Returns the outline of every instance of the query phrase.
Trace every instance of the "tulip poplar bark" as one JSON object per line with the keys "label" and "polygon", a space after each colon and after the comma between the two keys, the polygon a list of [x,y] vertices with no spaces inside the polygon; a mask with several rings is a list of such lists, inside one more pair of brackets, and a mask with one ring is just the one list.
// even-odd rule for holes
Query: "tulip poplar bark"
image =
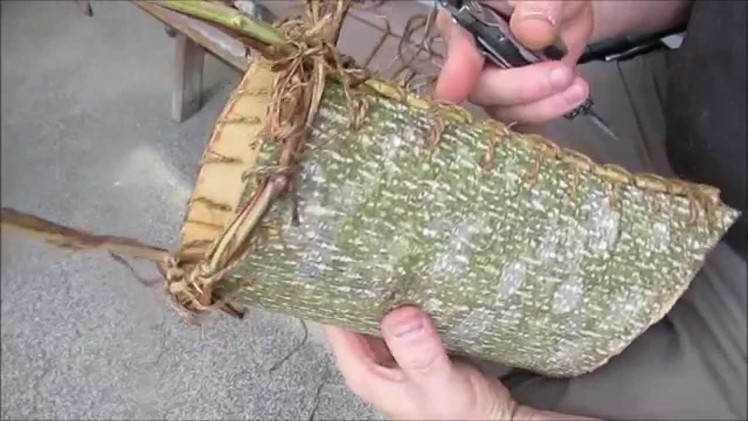
{"label": "tulip poplar bark", "polygon": [[[620,183],[616,167],[583,168],[584,161],[571,151],[556,157],[546,141],[536,136],[515,133],[494,122],[476,123],[453,109],[435,107],[418,98],[399,100],[397,88],[382,83],[377,91],[365,86],[355,92],[369,104],[363,126],[353,130],[347,116],[346,99],[339,84],[328,83],[291,190],[277,199],[248,238],[252,249],[233,262],[218,285],[227,292],[246,280],[235,300],[245,307],[258,307],[376,335],[384,313],[405,303],[421,306],[432,316],[449,350],[553,376],[573,376],[591,371],[621,351],[646,328],[663,317],[687,287],[709,251],[738,214],[721,203],[710,209],[693,196],[666,193],[670,179],[649,185],[645,175],[632,175],[631,183]],[[256,61],[217,126],[215,141],[234,145],[239,154],[231,156],[224,145],[219,153],[228,161],[204,165],[192,207],[195,216],[220,203],[227,205],[219,223],[188,218],[181,249],[187,254],[208,253],[218,236],[207,234],[198,242],[190,227],[227,224],[247,203],[265,172],[273,169],[280,146],[259,135],[270,98],[272,71]],[[211,175],[222,167],[234,174],[231,180]],[[183,245],[198,244],[198,250]]]}

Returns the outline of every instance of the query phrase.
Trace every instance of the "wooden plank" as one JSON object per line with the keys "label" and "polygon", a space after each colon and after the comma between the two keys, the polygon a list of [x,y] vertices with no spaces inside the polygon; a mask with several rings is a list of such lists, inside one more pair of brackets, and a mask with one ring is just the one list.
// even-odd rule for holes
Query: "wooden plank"
{"label": "wooden plank", "polygon": [[147,1],[133,0],[134,4],[152,16],[174,29],[202,47],[212,54],[243,73],[248,69],[250,53],[247,47],[240,41],[226,32],[211,24],[162,7]]}
{"label": "wooden plank", "polygon": [[180,122],[184,121],[200,109],[201,103],[203,69],[204,63],[204,51],[202,47],[185,35],[180,33],[176,36],[175,45],[174,68],[174,85],[172,95],[172,117],[175,121]]}

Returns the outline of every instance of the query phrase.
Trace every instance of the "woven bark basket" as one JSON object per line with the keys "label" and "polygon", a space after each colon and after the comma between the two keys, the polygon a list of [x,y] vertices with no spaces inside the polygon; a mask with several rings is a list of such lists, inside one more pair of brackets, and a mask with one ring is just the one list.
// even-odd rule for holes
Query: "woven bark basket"
{"label": "woven bark basket", "polygon": [[496,122],[472,122],[469,114],[459,108],[435,104],[381,81],[370,80],[354,91],[366,103],[364,124],[353,130],[346,117],[346,100],[340,85],[329,81],[291,189],[276,199],[250,229],[236,224],[237,217],[254,197],[263,175],[275,167],[280,146],[259,136],[270,101],[273,73],[262,60],[255,61],[236,90],[215,126],[186,216],[177,257],[183,261],[209,261],[221,274],[213,289],[231,293],[237,305],[265,309],[377,335],[380,320],[387,311],[404,304],[420,305],[432,316],[448,348],[456,353],[487,359],[551,376],[576,376],[601,366],[667,313],[688,286],[709,251],[739,215],[719,201],[716,189],[644,174],[633,175],[618,167],[598,165],[578,153],[561,149],[541,137],[515,133]]}
{"label": "woven bark basket", "polygon": [[407,94],[402,88],[371,78],[351,91],[357,105],[357,124],[350,124],[350,98],[334,80],[327,81],[306,144],[284,186],[269,200],[274,174],[278,174],[281,143],[264,135],[276,73],[261,59],[255,59],[217,121],[203,157],[178,246],[172,253],[127,239],[92,235],[3,208],[2,227],[18,228],[62,247],[98,249],[159,262],[168,292],[189,315],[232,302],[230,309],[255,307],[377,335],[380,320],[389,310],[405,304],[418,305],[431,315],[447,347],[456,354],[478,357],[558,378],[591,372],[627,347],[641,333],[664,316],[683,293],[709,253],[739,214],[722,203],[715,188],[644,174],[631,174],[620,167],[596,164],[577,152],[566,150],[541,137],[516,133],[496,121],[474,122],[467,111]]}

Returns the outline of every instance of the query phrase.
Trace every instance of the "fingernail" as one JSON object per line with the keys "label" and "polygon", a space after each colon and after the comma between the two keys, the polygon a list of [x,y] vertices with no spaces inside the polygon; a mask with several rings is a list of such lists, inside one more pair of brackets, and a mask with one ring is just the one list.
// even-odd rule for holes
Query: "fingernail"
{"label": "fingernail", "polygon": [[423,322],[422,318],[418,317],[414,317],[403,321],[396,325],[393,330],[393,336],[403,339],[414,336],[422,330],[423,326]]}
{"label": "fingernail", "polygon": [[564,67],[558,67],[550,72],[549,78],[551,85],[554,89],[561,89],[568,86],[569,80],[571,76],[571,72],[568,68]]}
{"label": "fingernail", "polygon": [[564,98],[568,104],[577,104],[582,102],[585,98],[586,94],[584,86],[579,82],[575,82],[564,94]]}
{"label": "fingernail", "polygon": [[549,24],[554,27],[556,26],[556,22],[552,17],[545,13],[539,12],[526,12],[522,17],[522,21],[533,21],[544,22]]}

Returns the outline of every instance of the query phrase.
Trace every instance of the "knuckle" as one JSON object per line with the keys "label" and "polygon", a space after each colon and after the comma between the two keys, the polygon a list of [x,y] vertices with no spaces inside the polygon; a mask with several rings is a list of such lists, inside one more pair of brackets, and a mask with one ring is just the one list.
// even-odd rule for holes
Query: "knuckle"
{"label": "knuckle", "polygon": [[[562,80],[559,82],[553,82],[549,76],[556,68],[555,63],[538,63],[524,68],[509,69],[506,74],[502,83],[505,99],[505,105],[524,104],[530,101],[535,101],[549,96],[555,93],[559,90],[569,86],[572,82],[570,77],[562,70],[556,78]],[[568,79],[568,81],[562,79]]]}
{"label": "knuckle", "polygon": [[432,352],[427,353],[422,353],[419,355],[414,356],[403,362],[403,364],[407,366],[409,371],[420,376],[425,376],[434,373],[442,356],[438,353]]}

